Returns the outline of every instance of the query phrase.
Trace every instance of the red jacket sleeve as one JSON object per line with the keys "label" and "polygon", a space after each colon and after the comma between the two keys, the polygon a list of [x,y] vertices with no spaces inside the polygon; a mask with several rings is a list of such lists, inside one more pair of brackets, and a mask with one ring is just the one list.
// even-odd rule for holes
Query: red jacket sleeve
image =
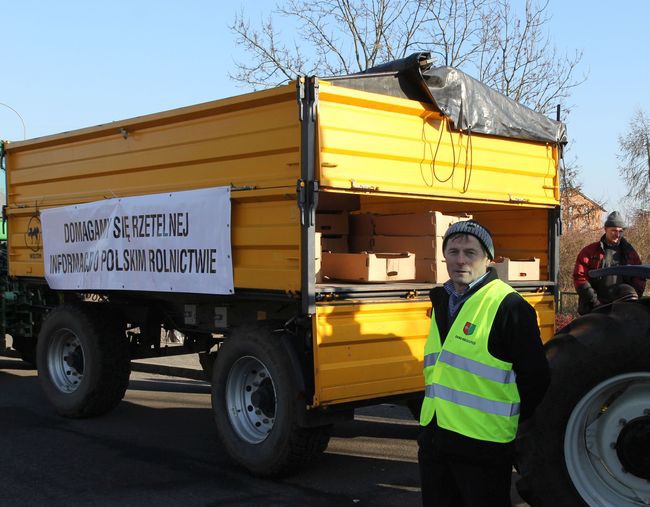
{"label": "red jacket sleeve", "polygon": [[588,268],[589,260],[589,246],[586,246],[581,250],[576,259],[573,274],[574,285],[577,290],[585,284],[586,284],[590,287],[588,276],[589,266]]}

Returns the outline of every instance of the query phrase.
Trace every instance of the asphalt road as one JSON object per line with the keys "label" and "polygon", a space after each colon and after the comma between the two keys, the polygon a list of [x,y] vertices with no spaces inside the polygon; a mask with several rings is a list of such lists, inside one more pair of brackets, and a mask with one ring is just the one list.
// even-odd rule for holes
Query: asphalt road
{"label": "asphalt road", "polygon": [[[358,411],[355,420],[335,426],[327,452],[311,466],[293,477],[280,481],[270,481],[251,477],[228,458],[216,437],[210,405],[209,385],[202,382],[133,371],[125,399],[114,411],[103,417],[86,420],[63,419],[54,413],[41,392],[36,373],[19,360],[0,358],[0,506],[158,506],[292,506],[296,505],[325,506],[365,505],[372,506],[418,506],[420,502],[416,438],[419,428],[402,406],[382,405]],[[513,488],[513,504],[526,506],[517,496]]]}

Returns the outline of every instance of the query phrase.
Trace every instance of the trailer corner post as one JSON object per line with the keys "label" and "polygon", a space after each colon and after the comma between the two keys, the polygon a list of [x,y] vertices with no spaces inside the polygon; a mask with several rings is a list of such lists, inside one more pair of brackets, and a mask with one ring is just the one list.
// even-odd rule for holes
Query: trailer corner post
{"label": "trailer corner post", "polygon": [[315,311],[315,213],[317,207],[319,184],[315,179],[316,115],[318,96],[318,81],[316,77],[302,77],[297,80],[297,96],[301,126],[301,142],[300,146],[301,176],[297,183],[297,200],[300,211],[301,223],[301,288],[302,314],[307,315],[313,315]]}
{"label": "trailer corner post", "polygon": [[562,232],[561,215],[560,206],[549,210],[549,226],[548,235],[549,245],[548,249],[549,253],[549,264],[548,268],[550,281],[554,282],[554,290],[555,304],[557,308],[559,297],[559,273],[560,269],[559,265],[560,251],[560,236]]}

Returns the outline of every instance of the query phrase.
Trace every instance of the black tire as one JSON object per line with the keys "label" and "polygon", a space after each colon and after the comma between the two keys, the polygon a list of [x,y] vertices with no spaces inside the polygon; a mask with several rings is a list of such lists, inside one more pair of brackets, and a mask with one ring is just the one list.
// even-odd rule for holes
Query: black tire
{"label": "black tire", "polygon": [[73,418],[82,418],[102,415],[113,409],[123,398],[129,381],[130,365],[128,341],[120,323],[104,305],[94,304],[77,304],[58,307],[47,316],[39,334],[37,350],[38,376],[47,398],[60,415]]}
{"label": "black tire", "polygon": [[[626,399],[632,395],[650,405],[650,308],[638,303],[615,303],[605,312],[586,315],[568,325],[545,346],[551,369],[551,384],[532,421],[521,429],[517,442],[518,468],[521,478],[517,485],[520,495],[533,506],[572,507],[582,505],[608,505],[625,506],[648,505],[629,496],[623,484],[630,479],[640,484],[642,495],[650,492],[650,481],[626,471],[618,450],[623,446],[630,446],[630,440],[622,440],[623,430],[631,419],[636,420],[635,432],[650,427],[650,413],[633,408]],[[648,458],[638,454],[627,464],[644,467]],[[633,417],[623,418],[616,414],[619,407],[626,407]],[[646,448],[649,437],[646,432],[644,439]]]}
{"label": "black tire", "polygon": [[289,475],[324,451],[329,440],[329,427],[304,428],[297,425],[297,411],[304,402],[296,386],[296,376],[286,350],[280,342],[281,337],[268,326],[260,325],[247,325],[238,329],[223,344],[217,353],[212,380],[212,405],[219,437],[229,455],[237,462],[254,474],[263,477],[277,477]]}

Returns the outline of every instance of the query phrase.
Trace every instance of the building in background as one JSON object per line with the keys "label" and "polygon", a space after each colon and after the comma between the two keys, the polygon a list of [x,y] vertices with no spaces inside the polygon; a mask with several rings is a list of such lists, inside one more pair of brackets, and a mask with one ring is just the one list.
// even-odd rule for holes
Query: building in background
{"label": "building in background", "polygon": [[601,204],[584,195],[580,190],[574,188],[570,188],[563,191],[561,196],[563,229],[565,233],[569,231],[576,232],[600,231],[603,226],[603,214],[605,210]]}

